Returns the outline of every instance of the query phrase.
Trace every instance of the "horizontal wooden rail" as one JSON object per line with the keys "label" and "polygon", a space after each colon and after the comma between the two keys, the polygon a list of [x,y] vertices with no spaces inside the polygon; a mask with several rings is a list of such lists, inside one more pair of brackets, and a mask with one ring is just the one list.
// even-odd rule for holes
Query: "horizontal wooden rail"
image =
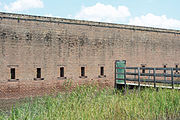
{"label": "horizontal wooden rail", "polygon": [[[156,77],[171,77],[171,74],[161,73],[156,73]],[[154,74],[152,73],[140,73],[140,76],[154,76]],[[126,75],[138,75],[138,73],[126,72]],[[180,77],[180,74],[173,74],[173,77]],[[119,73],[117,72],[116,74],[124,75],[124,73]]]}
{"label": "horizontal wooden rail", "polygon": [[[116,69],[138,69],[138,67],[116,67]],[[148,67],[139,67],[142,71],[142,69],[147,70],[153,70],[154,68]],[[155,68],[156,70],[171,70],[172,68]],[[174,68],[172,69],[175,70],[180,70],[180,68]]]}
{"label": "horizontal wooden rail", "polygon": [[[170,80],[156,80],[156,83],[162,83],[166,84],[170,84],[173,82]],[[140,79],[140,82],[152,82],[153,84],[154,80],[152,79]],[[137,79],[131,78],[133,79],[129,78],[126,78],[126,81],[138,82],[138,79]],[[174,84],[180,84],[180,81],[174,81]],[[118,78],[115,80],[123,80],[125,79]]]}

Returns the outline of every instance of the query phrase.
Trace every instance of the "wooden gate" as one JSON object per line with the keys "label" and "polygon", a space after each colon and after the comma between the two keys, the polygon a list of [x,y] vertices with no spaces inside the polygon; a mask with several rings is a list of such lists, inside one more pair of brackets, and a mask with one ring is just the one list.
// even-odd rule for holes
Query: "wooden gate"
{"label": "wooden gate", "polygon": [[[116,60],[115,63],[115,69],[116,67],[115,72],[115,86],[117,89],[117,84],[125,84],[124,81],[125,83],[124,79],[125,77],[124,72],[125,74],[125,69],[119,69],[121,68],[125,68],[126,66],[126,61],[125,60],[119,61],[121,60]],[[116,73],[120,73],[121,74],[116,74]]]}

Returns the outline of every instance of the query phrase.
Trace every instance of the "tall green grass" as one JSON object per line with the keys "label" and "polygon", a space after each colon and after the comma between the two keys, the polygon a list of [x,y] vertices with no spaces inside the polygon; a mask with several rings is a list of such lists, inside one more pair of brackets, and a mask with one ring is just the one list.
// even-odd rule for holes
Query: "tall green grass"
{"label": "tall green grass", "polygon": [[180,92],[177,90],[173,90],[161,89],[157,92],[153,89],[149,88],[138,92],[135,90],[130,90],[125,94],[121,92],[116,93],[115,91],[109,88],[99,89],[95,86],[91,85],[85,85],[77,87],[74,91],[67,93],[60,93],[56,96],[46,96],[38,98],[31,100],[30,98],[28,102],[17,107],[13,107],[9,115],[4,114],[0,114],[0,119],[5,120],[106,120],[104,119],[111,120],[128,120],[132,119],[134,120],[145,119],[149,120],[162,119],[176,119],[180,118]]}

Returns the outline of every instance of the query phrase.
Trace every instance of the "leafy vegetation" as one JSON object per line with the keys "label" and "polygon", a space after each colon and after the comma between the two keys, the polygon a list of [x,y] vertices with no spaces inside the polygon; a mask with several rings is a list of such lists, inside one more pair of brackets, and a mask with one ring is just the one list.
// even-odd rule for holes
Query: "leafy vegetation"
{"label": "leafy vegetation", "polygon": [[119,120],[119,119],[123,120],[134,119],[134,120],[145,119],[151,120],[158,119],[176,119],[180,118],[180,92],[177,90],[159,89],[158,92],[152,88],[148,88],[143,90],[139,92],[136,90],[128,90],[125,95],[123,92],[117,92],[109,88],[100,89],[96,86],[90,85],[84,85],[76,88],[74,91],[65,93],[60,93],[56,96],[47,96],[36,98],[26,100],[29,101],[20,105],[17,105],[17,107],[13,107],[9,115],[2,113],[0,115],[0,119],[5,120],[63,120],[61,119],[68,120],[101,120],[107,119],[110,120]]}

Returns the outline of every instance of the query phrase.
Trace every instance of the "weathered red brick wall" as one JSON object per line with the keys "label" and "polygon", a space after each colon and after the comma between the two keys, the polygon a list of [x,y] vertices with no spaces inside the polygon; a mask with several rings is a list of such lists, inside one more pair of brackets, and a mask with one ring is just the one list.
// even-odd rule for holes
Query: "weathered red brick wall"
{"label": "weathered red brick wall", "polygon": [[[73,82],[77,82],[93,80],[108,81],[112,87],[114,83],[114,60],[127,60],[127,66],[140,66],[141,64],[145,64],[150,67],[156,66],[157,67],[162,67],[164,63],[169,67],[173,67],[180,62],[180,31],[133,26],[93,22],[54,18],[34,16],[0,13],[0,82],[5,85],[0,86],[2,88],[7,85],[13,84],[7,81],[10,79],[10,68],[16,68],[16,79],[19,79],[19,82],[13,82],[14,84],[8,88],[4,88],[5,91],[9,90],[14,87],[22,86],[22,90],[31,89],[31,86],[36,87],[40,87],[39,81],[33,81],[36,76],[36,68],[41,68],[42,70],[43,86],[46,86],[46,83],[55,83],[51,81],[58,81],[60,84],[62,80],[58,79],[60,72],[60,67],[65,67],[65,76],[68,80],[72,80]],[[81,67],[85,67],[87,78],[80,78],[80,73]],[[106,77],[99,78],[101,65],[104,67]]]}
{"label": "weathered red brick wall", "polygon": [[77,85],[87,85],[94,84],[100,87],[100,88],[109,87],[114,87],[109,83],[112,81],[104,80],[106,81],[98,80],[86,80],[82,81],[82,80],[78,82],[70,81],[67,82],[66,80],[53,80],[49,81],[33,81],[25,82],[21,81],[17,82],[8,82],[0,83],[0,99],[17,99],[27,97],[42,96],[48,94],[56,94],[61,91],[62,92],[70,91],[77,87]]}

